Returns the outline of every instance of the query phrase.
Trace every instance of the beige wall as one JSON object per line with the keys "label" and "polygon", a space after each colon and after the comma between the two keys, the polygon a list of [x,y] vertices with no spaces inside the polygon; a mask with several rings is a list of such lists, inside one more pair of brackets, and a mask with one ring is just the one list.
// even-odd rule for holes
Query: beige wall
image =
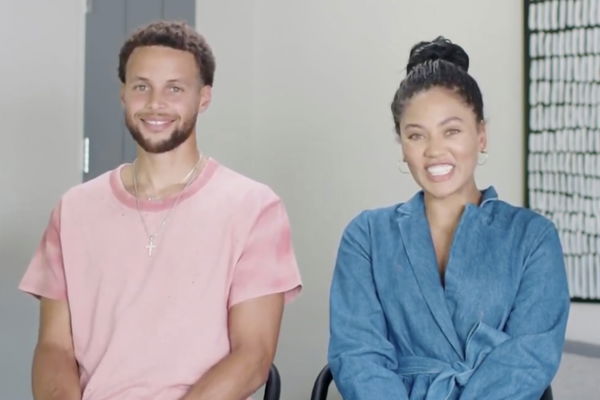
{"label": "beige wall", "polygon": [[2,118],[0,156],[0,187],[2,191],[0,198],[0,245],[2,275],[0,279],[0,372],[0,399],[30,399],[30,362],[37,330],[37,301],[17,291],[16,286],[48,220],[50,211],[62,192],[80,181],[80,145],[82,136],[84,41],[83,0],[69,0],[52,2],[38,0],[34,1],[0,1],[0,34],[2,38],[0,114]]}
{"label": "beige wall", "polygon": [[[235,168],[270,184],[284,198],[292,220],[295,243],[306,287],[303,296],[287,308],[277,362],[283,375],[283,399],[307,399],[314,376],[325,360],[327,336],[327,294],[338,238],[343,227],[359,210],[404,200],[416,190],[409,178],[396,170],[398,155],[388,108],[394,90],[402,76],[408,50],[414,42],[443,34],[463,45],[472,56],[472,73],[480,83],[485,96],[490,136],[490,160],[478,175],[481,187],[493,182],[504,198],[518,205],[523,197],[521,1],[473,0],[438,1],[346,0],[287,2],[271,0],[240,1],[226,0],[198,0],[198,26],[213,46],[218,60],[213,106],[199,121],[200,143],[207,152]],[[80,145],[82,136],[84,37],[84,1],[32,2],[0,1],[0,34],[4,39],[0,72],[3,77],[0,110],[3,119],[0,182],[4,194],[0,199],[0,250],[3,274],[0,283],[0,314],[3,320],[0,337],[0,399],[29,399],[29,367],[37,326],[36,302],[14,289],[46,223],[50,209],[64,190],[80,181]],[[569,338],[599,343],[600,305],[576,305],[569,325]]]}

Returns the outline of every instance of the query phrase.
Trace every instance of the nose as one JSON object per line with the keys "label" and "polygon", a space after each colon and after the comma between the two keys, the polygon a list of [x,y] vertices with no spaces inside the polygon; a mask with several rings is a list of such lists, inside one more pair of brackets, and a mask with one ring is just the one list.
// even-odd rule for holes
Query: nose
{"label": "nose", "polygon": [[443,139],[435,137],[430,137],[427,141],[424,153],[425,157],[434,158],[444,154],[445,149],[444,147],[444,143]]}
{"label": "nose", "polygon": [[162,95],[159,90],[152,90],[148,97],[147,107],[150,109],[154,110],[158,110],[162,109],[166,107],[166,104]]}

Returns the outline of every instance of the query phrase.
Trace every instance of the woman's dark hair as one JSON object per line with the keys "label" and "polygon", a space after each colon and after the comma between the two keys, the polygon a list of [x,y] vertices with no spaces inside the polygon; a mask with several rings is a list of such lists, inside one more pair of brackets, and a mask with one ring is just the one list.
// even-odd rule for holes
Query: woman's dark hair
{"label": "woman's dark hair", "polygon": [[139,29],[132,34],[123,45],[120,51],[119,56],[118,75],[121,82],[125,83],[125,70],[128,59],[135,48],[143,46],[163,46],[191,53],[194,57],[199,70],[200,78],[202,84],[212,86],[214,77],[215,65],[215,59],[211,49],[205,39],[189,25],[184,22],[174,21],[156,21]]}
{"label": "woman's dark hair", "polygon": [[433,87],[443,87],[454,91],[463,99],[465,103],[472,107],[479,122],[484,120],[482,95],[477,83],[468,73],[469,57],[462,47],[441,36],[429,42],[424,41],[418,43],[411,49],[408,63],[406,67],[407,73],[395,94],[391,107],[396,133],[400,136],[400,120],[406,104],[415,94]]}

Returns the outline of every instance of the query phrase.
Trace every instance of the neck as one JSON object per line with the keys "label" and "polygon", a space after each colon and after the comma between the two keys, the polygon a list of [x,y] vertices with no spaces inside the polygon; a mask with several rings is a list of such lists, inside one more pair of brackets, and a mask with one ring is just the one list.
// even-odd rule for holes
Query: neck
{"label": "neck", "polygon": [[[134,194],[134,173],[136,179],[138,195],[142,197],[163,198],[174,194],[183,189],[186,183],[194,178],[197,174],[201,166],[197,165],[201,156],[196,144],[194,135],[191,135],[190,139],[176,148],[168,152],[156,154],[154,153],[149,153],[138,147],[136,160],[123,175],[123,180],[126,187]],[[189,174],[196,165],[195,173]]]}
{"label": "neck", "polygon": [[454,230],[459,221],[465,206],[469,203],[474,204],[479,204],[481,198],[481,194],[474,182],[467,189],[463,191],[444,198],[437,198],[426,192],[424,196],[426,215],[430,226],[446,230]]}

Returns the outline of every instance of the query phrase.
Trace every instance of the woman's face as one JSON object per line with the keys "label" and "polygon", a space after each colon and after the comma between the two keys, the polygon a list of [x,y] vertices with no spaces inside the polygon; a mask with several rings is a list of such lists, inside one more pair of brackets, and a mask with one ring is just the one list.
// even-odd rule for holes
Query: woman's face
{"label": "woman's face", "polygon": [[424,191],[435,198],[445,198],[455,195],[468,195],[475,189],[474,172],[478,158],[478,153],[486,148],[487,140],[484,123],[478,121],[472,108],[454,91],[441,87],[434,87],[413,95],[405,107],[400,122],[400,138],[404,159],[407,163],[413,177]]}

